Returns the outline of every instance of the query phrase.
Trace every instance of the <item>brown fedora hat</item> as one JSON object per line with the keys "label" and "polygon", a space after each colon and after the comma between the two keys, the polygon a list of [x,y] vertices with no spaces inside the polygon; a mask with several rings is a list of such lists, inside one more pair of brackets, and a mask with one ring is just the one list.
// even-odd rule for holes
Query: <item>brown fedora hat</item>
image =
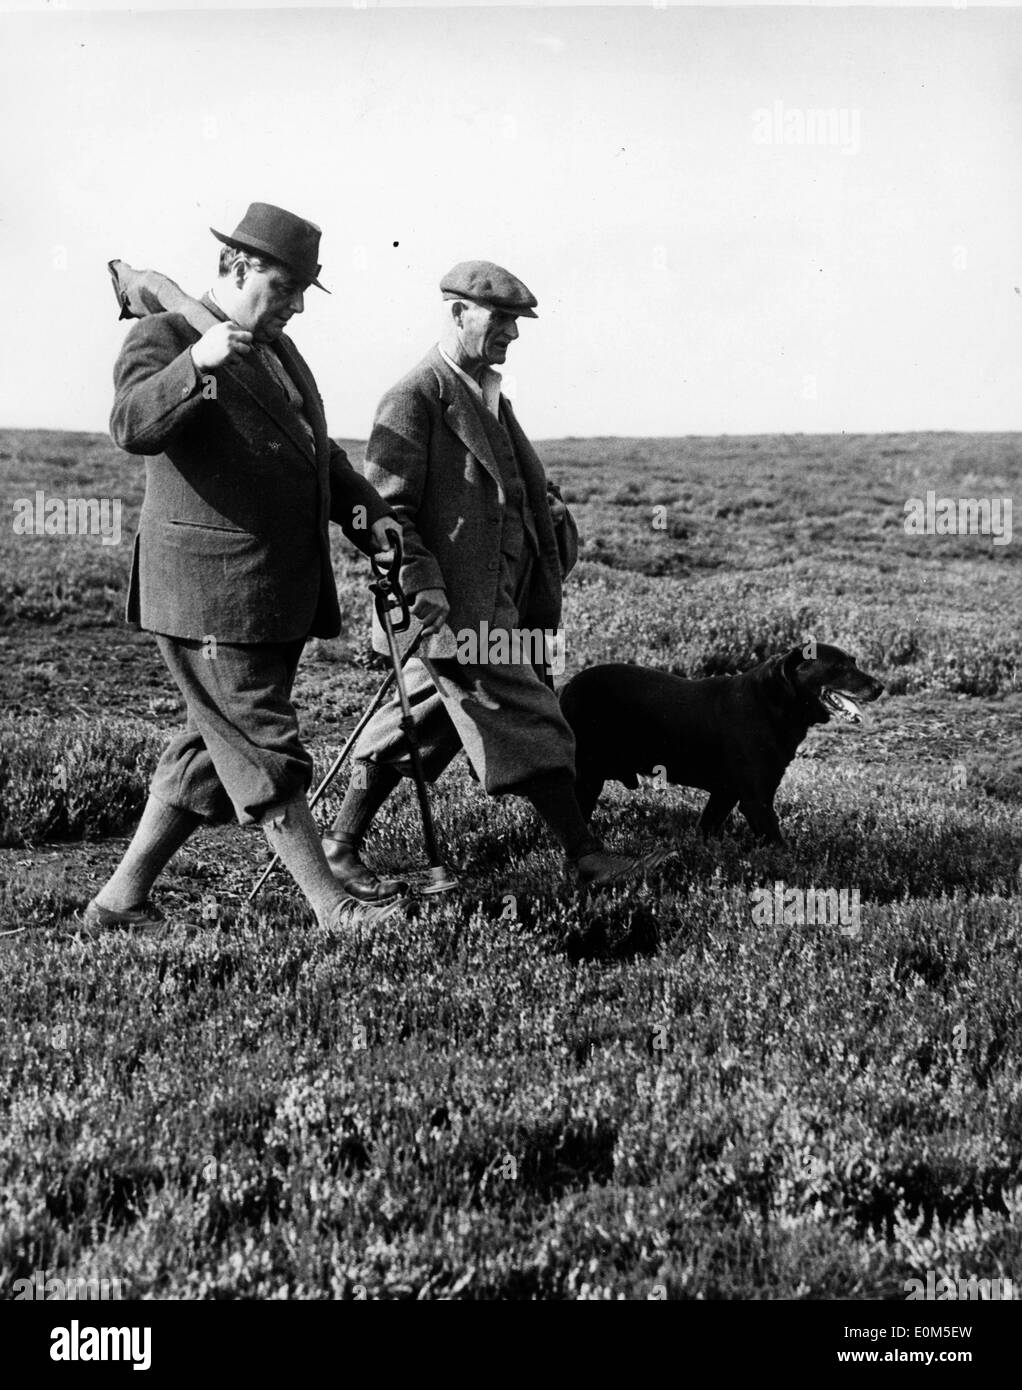
{"label": "brown fedora hat", "polygon": [[224,244],[257,254],[264,254],[280,262],[300,278],[329,293],[317,278],[321,268],[318,260],[321,229],[311,222],[274,205],[253,201],[233,233],[227,234],[210,227],[212,234]]}

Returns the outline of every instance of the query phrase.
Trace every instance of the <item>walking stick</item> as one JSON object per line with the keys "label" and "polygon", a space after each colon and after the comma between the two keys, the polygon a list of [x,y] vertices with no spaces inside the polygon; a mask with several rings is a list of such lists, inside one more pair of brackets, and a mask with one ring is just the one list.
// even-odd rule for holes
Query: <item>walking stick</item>
{"label": "walking stick", "polygon": [[[396,540],[392,548],[393,557],[389,566],[383,566],[375,555],[369,558],[376,579],[369,586],[374,596],[375,611],[386,636],[402,713],[400,726],[406,740],[419,804],[429,868],[426,883],[418,889],[423,896],[437,895],[457,887],[459,882],[442,860],[437,842],[414,721],[403,673],[403,662],[399,654],[395,634],[409,629],[411,617],[406,598],[397,580],[403,556],[400,540]],[[422,635],[421,631],[405,659]],[[395,611],[400,615],[396,622],[393,615]]]}
{"label": "walking stick", "polygon": [[[395,675],[393,669],[386,677],[359,721],[329,769],[309,799],[310,811],[314,808],[323,797],[364,730],[394,683]],[[279,862],[279,854],[274,856],[248,895],[248,902],[253,901]],[[422,640],[423,635],[420,631],[402,658],[402,664],[411,658]]]}

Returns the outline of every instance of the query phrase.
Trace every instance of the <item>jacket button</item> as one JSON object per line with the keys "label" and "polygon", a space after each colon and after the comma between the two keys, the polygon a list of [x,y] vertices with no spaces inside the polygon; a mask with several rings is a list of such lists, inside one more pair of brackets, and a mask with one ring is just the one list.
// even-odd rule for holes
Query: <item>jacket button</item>
{"label": "jacket button", "polygon": [[487,561],[487,569],[494,572],[498,567],[498,562],[494,560]]}
{"label": "jacket button", "polygon": [[182,398],[187,397],[191,392],[192,387],[184,387],[181,392]]}

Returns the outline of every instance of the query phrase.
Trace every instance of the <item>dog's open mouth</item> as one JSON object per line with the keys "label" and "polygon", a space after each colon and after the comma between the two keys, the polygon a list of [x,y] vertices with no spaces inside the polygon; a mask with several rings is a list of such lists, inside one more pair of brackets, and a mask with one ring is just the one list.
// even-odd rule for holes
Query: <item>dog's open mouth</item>
{"label": "dog's open mouth", "polygon": [[846,693],[825,686],[820,693],[820,700],[828,712],[847,722],[854,724],[861,724],[864,720],[864,713],[858,701]]}

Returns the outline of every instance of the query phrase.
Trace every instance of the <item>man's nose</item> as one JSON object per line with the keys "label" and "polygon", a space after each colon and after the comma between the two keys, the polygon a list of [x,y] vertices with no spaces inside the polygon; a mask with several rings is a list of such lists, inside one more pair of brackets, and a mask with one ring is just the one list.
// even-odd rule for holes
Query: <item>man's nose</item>
{"label": "man's nose", "polygon": [[292,297],[291,302],[292,311],[295,315],[304,312],[304,292],[298,288]]}
{"label": "man's nose", "polygon": [[510,322],[508,330],[508,336],[513,342],[519,335],[519,333],[516,320],[512,319]]}

